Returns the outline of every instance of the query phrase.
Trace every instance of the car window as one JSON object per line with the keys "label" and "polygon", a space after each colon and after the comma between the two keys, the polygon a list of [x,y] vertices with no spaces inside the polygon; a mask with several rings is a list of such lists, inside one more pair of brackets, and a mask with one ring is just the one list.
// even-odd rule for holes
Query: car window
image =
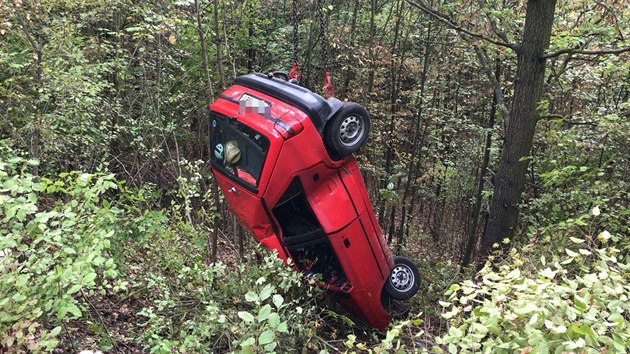
{"label": "car window", "polygon": [[211,117],[212,131],[211,145],[213,149],[211,159],[212,165],[228,176],[252,187],[257,187],[269,146],[269,141],[264,135],[249,127],[233,119],[226,117],[212,111]]}

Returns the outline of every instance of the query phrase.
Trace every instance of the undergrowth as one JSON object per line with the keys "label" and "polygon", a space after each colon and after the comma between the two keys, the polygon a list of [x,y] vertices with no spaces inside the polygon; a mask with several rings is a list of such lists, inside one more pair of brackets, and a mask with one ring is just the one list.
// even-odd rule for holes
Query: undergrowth
{"label": "undergrowth", "polygon": [[[150,189],[131,189],[110,174],[70,172],[52,178],[34,177],[29,170],[38,162],[23,159],[5,149],[0,151],[0,296],[0,350],[12,352],[78,351],[88,349],[116,352],[336,352],[460,352],[549,353],[553,352],[624,353],[630,344],[629,312],[630,276],[629,243],[627,237],[627,211],[598,206],[578,217],[553,220],[529,229],[530,241],[515,244],[509,253],[470,278],[452,264],[435,264],[426,259],[417,261],[423,274],[420,294],[413,301],[409,318],[393,322],[388,330],[380,334],[328,309],[335,308],[321,290],[306,283],[300,275],[266,250],[254,248],[243,261],[235,256],[229,263],[208,263],[207,245],[210,228],[202,223],[191,223],[189,210],[183,213],[181,208],[151,209]],[[617,197],[610,206],[622,207]]]}

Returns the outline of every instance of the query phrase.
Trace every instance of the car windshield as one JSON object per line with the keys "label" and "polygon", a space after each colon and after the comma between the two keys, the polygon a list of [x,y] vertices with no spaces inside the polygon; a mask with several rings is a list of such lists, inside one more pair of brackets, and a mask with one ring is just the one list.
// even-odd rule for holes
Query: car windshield
{"label": "car windshield", "polygon": [[213,131],[211,141],[211,145],[213,150],[211,160],[213,166],[225,174],[240,182],[255,188],[258,185],[263,165],[269,146],[269,141],[264,135],[245,125],[233,119],[212,112],[211,117],[211,122]]}

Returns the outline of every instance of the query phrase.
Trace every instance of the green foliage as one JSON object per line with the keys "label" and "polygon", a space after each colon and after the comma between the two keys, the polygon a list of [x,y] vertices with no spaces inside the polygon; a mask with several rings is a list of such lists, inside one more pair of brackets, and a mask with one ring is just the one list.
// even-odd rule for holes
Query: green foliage
{"label": "green foliage", "polygon": [[599,208],[595,208],[591,215],[576,219],[585,221],[575,223],[570,227],[562,226],[554,227],[549,236],[566,240],[566,246],[541,257],[537,245],[528,245],[519,250],[512,249],[510,257],[494,270],[489,265],[481,271],[476,280],[467,280],[450,287],[447,293],[448,301],[439,303],[446,308],[442,316],[450,322],[448,332],[436,342],[449,352],[512,352],[521,350],[534,353],[571,352],[598,353],[608,350],[621,353],[626,351],[630,343],[630,326],[627,316],[629,309],[630,286],[627,281],[630,276],[630,259],[627,253],[628,241],[619,234],[612,234],[608,231],[582,233],[580,227],[592,219],[601,218]]}
{"label": "green foliage", "polygon": [[[365,331],[343,316],[326,315],[322,320],[310,292],[295,273],[272,258],[235,260],[234,233],[222,204],[214,204],[207,165],[207,92],[198,33],[204,33],[214,97],[223,85],[217,81],[250,71],[287,70],[293,60],[293,15],[288,1],[199,1],[201,27],[197,28],[194,0],[122,1],[68,0],[64,1],[0,1],[0,134],[5,140],[0,145],[0,351],[69,350],[82,340],[112,351],[149,350],[159,352],[330,350],[330,343],[342,351],[419,351],[418,334],[429,344],[443,329],[439,321],[397,323],[385,334]],[[552,347],[578,352],[579,339],[596,350],[607,344],[588,331],[610,338],[609,352],[627,328],[627,308],[623,303],[624,322],[619,326],[614,294],[593,290],[597,287],[618,289],[618,274],[627,277],[628,191],[630,182],[628,100],[630,62],[626,53],[618,56],[561,56],[547,60],[546,88],[526,186],[517,245],[531,243],[494,272],[485,269],[480,282],[459,283],[445,309],[454,332],[443,337],[442,350],[496,340],[515,340],[505,346],[524,345],[525,327]],[[383,229],[401,235],[402,246],[420,262],[423,288],[412,305],[430,319],[441,311],[436,301],[451,284],[463,276],[455,265],[468,230],[493,91],[485,73],[487,69],[470,46],[480,46],[488,63],[501,62],[500,88],[504,91],[503,109],[512,101],[516,55],[512,50],[462,36],[403,1],[343,1],[325,9],[330,67],[338,96],[365,103],[374,119],[371,138],[359,156]],[[550,52],[566,48],[597,49],[628,47],[629,8],[622,3],[578,1],[558,1]],[[522,31],[526,3],[488,0],[481,6],[459,0],[433,4],[463,27],[496,40],[508,39],[515,44]],[[323,60],[314,8],[300,0],[298,57],[303,74],[302,83],[320,91]],[[502,117],[497,115],[481,210],[495,181],[491,179],[503,140]],[[476,293],[467,303],[498,308],[500,336],[481,335],[489,314],[467,309],[459,300]],[[228,264],[207,265],[214,230],[220,231],[219,254]],[[575,296],[583,297],[592,294],[581,314],[575,314]],[[219,33],[215,33],[214,3],[218,3]],[[582,213],[597,207],[601,214],[596,218]],[[535,298],[542,295],[558,300],[552,305]],[[219,75],[218,54],[222,54],[223,74]],[[602,313],[587,317],[598,305]],[[617,247],[617,263],[610,261]]]}
{"label": "green foliage", "polygon": [[170,223],[164,212],[146,211],[138,214],[134,205],[143,200],[141,190],[133,194],[110,174],[64,173],[54,179],[33,177],[28,170],[35,162],[12,156],[13,152],[6,148],[1,151],[3,158],[0,166],[0,227],[3,237],[0,241],[0,326],[2,345],[10,350],[49,351],[59,345],[59,337],[72,321],[85,321],[103,348],[112,348],[107,328],[95,313],[99,311],[92,302],[107,297],[120,297],[121,301],[140,294],[143,305],[136,314],[138,321],[131,330],[139,346],[153,352],[202,352],[231,350],[247,352],[283,352],[298,347],[315,333],[307,324],[315,319],[318,312],[313,302],[318,291],[305,283],[300,274],[284,264],[276,255],[267,255],[260,264],[242,263],[230,271],[223,263],[204,266],[206,229],[184,222]]}
{"label": "green foliage", "polygon": [[113,175],[70,173],[63,174],[57,179],[35,179],[27,170],[36,161],[27,161],[14,156],[0,161],[0,232],[3,236],[0,240],[0,328],[2,345],[16,349],[20,348],[32,351],[51,350],[58,344],[58,337],[62,328],[67,321],[81,318],[88,309],[85,297],[101,293],[108,289],[119,289],[125,286],[117,281],[118,269],[110,255],[111,241],[118,229],[118,222],[124,217],[121,210],[103,198],[104,194],[119,187]]}
{"label": "green foliage", "polygon": [[308,338],[309,328],[306,324],[316,313],[312,305],[305,305],[307,300],[314,296],[313,289],[306,285],[299,273],[283,265],[276,255],[271,254],[265,257],[261,265],[240,264],[236,269],[229,270],[221,263],[206,267],[190,264],[181,268],[171,277],[152,271],[147,274],[149,279],[146,285],[151,291],[152,305],[144,307],[138,314],[147,320],[141,323],[142,333],[139,339],[148,351],[159,353],[170,352],[205,352],[231,350],[243,352],[281,352],[290,351]]}

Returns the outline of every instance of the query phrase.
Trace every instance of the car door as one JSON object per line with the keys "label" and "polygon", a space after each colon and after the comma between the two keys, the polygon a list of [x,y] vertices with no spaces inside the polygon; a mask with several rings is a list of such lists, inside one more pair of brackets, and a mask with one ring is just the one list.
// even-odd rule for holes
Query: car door
{"label": "car door", "polygon": [[211,162],[213,173],[222,191],[230,209],[247,228],[251,230],[261,243],[266,238],[273,236],[273,230],[267,209],[262,198],[264,191],[266,177],[274,162],[272,157],[267,161],[268,155],[273,155],[273,149],[267,136],[253,128],[238,121],[216,112],[211,112],[211,121],[213,132],[211,141],[212,151]]}

